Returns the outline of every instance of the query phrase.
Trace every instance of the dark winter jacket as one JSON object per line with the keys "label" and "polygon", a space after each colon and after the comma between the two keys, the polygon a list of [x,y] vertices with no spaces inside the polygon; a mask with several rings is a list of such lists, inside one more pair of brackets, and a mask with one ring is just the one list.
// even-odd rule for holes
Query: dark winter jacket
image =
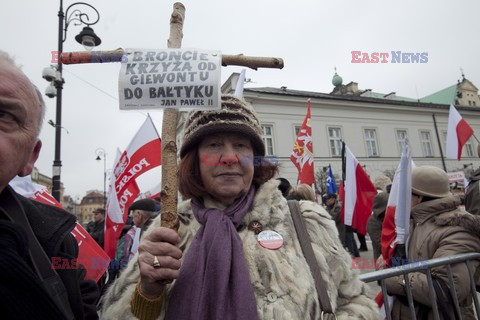
{"label": "dark winter jacket", "polygon": [[[25,228],[17,223],[11,222],[6,213],[16,209],[24,211],[34,233],[45,253],[50,260],[55,257],[68,262],[67,264],[61,264],[62,268],[55,270],[59,276],[66,290],[71,311],[77,320],[82,319],[98,319],[96,304],[99,295],[97,286],[94,281],[84,280],[85,270],[79,267],[73,267],[72,261],[78,257],[78,245],[71,232],[75,226],[75,217],[63,210],[27,199],[15,193],[11,188],[7,187],[0,195],[0,308],[2,312],[2,318],[9,319],[64,319],[59,308],[46,292],[42,282],[36,272],[29,254],[29,244]],[[7,211],[7,201],[10,208]]]}
{"label": "dark winter jacket", "polygon": [[465,210],[471,213],[476,215],[480,215],[480,167],[472,174],[465,196]]}
{"label": "dark winter jacket", "polygon": [[335,222],[339,235],[342,245],[346,246],[345,245],[345,226],[343,222],[341,220],[341,204],[339,200],[338,199],[332,207],[326,206],[326,209],[332,218]]}
{"label": "dark winter jacket", "polygon": [[105,221],[101,221],[103,222],[90,222],[87,226],[86,230],[99,245],[100,247],[104,248],[104,227]]}

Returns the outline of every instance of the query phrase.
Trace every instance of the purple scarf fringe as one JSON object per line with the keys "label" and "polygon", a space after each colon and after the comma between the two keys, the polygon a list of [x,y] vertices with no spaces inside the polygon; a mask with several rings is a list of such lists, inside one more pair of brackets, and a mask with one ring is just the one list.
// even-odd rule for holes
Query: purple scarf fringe
{"label": "purple scarf fringe", "polygon": [[243,251],[243,245],[236,228],[240,225],[245,214],[251,209],[255,194],[255,188],[252,186],[247,194],[228,207],[223,211],[213,208],[208,209],[204,207],[202,202],[192,198],[191,205],[196,220],[202,225],[196,234],[185,257],[180,270],[180,274],[173,287],[170,295],[166,317],[167,320],[213,320],[217,319],[228,320],[258,320],[258,315],[255,297]]}

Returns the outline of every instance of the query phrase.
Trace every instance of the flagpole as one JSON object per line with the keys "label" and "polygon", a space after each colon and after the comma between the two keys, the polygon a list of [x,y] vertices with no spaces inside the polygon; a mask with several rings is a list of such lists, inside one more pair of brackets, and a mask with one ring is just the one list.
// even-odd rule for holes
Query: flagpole
{"label": "flagpole", "polygon": [[473,136],[477,142],[478,143],[480,144],[480,142],[478,138],[477,138],[475,134],[473,134]]}
{"label": "flagpole", "polygon": [[344,184],[346,177],[346,167],[345,150],[345,143],[346,142],[342,141],[342,151],[341,155],[342,161],[342,182],[344,186],[346,184]]}
{"label": "flagpole", "polygon": [[442,149],[441,142],[438,130],[435,114],[433,113],[432,112],[433,123],[434,121],[434,126],[437,138],[437,140],[441,157],[443,168],[446,173],[447,171],[446,165]]}

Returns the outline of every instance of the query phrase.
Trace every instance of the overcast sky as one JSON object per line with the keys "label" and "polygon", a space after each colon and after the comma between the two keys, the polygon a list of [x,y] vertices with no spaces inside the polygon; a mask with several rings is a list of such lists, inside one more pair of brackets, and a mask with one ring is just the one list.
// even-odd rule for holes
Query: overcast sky
{"label": "overcast sky", "polygon": [[[416,1],[386,2],[382,0],[349,1],[221,0],[185,0],[186,15],[182,47],[218,50],[226,54],[281,57],[286,64],[283,70],[247,70],[247,77],[253,80],[246,87],[279,87],[328,93],[333,89],[331,82],[335,65],[345,84],[351,81],[358,82],[359,88],[415,98],[425,96],[456,83],[461,76],[460,68],[475,85],[480,87],[480,46],[478,41],[480,2],[473,0],[451,1]],[[62,130],[62,180],[67,194],[79,199],[90,189],[103,190],[103,162],[96,162],[95,150],[101,146],[107,153],[107,169],[112,167],[116,148],[124,149],[145,119],[146,112],[118,110],[118,78],[120,63],[64,66],[63,114],[61,123],[68,131]],[[41,78],[42,69],[50,65],[52,51],[56,51],[58,46],[58,1],[23,0],[2,2],[0,25],[0,48],[13,55],[29,78],[43,91],[49,84]],[[100,11],[100,20],[93,28],[102,41],[97,50],[110,50],[118,48],[166,48],[169,34],[169,21],[174,1],[162,0],[117,1],[86,0]],[[398,51],[428,54],[428,62],[421,64],[383,64],[351,63],[352,57],[351,51],[384,52]],[[37,166],[42,173],[51,176],[54,153],[54,128],[45,123],[41,135],[43,147]],[[73,39],[82,28],[71,24],[63,51],[80,51],[84,48]],[[46,122],[50,119],[55,120],[55,100],[45,97],[47,104]],[[240,67],[222,67],[222,83],[233,72],[240,72]],[[162,111],[149,111],[160,133]],[[142,192],[153,186],[151,180],[140,185]],[[74,2],[65,1],[64,8]]]}

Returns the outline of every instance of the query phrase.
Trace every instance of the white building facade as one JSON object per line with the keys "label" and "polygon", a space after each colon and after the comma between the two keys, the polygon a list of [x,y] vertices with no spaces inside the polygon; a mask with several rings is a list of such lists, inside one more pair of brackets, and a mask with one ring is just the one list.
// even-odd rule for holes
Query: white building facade
{"label": "white building facade", "polygon": [[[443,162],[448,172],[464,171],[467,177],[472,170],[480,167],[480,160],[477,154],[477,142],[473,136],[464,147],[461,161],[446,159],[442,160],[441,153],[445,154],[445,146],[449,108],[449,104],[439,104],[397,100],[394,94],[389,94],[390,98],[373,98],[370,90],[358,91],[354,82],[355,91],[351,93],[331,94],[293,90],[285,88],[245,88],[243,97],[252,104],[261,119],[266,147],[267,155],[278,157],[280,168],[280,176],[286,178],[294,185],[297,181],[298,171],[289,158],[296,138],[296,134],[304,119],[307,109],[307,100],[311,98],[311,118],[315,171],[323,171],[330,164],[333,172],[337,177],[341,177],[341,142],[344,141],[365,169],[373,182],[380,175],[393,175],[400,158],[402,140],[408,137],[410,143],[412,158],[417,166],[432,165],[443,169]],[[455,107],[476,132],[480,132],[480,106],[460,106]],[[223,93],[231,93],[236,84],[237,75],[233,74],[222,86]],[[438,130],[438,139],[434,121],[434,116]]]}

